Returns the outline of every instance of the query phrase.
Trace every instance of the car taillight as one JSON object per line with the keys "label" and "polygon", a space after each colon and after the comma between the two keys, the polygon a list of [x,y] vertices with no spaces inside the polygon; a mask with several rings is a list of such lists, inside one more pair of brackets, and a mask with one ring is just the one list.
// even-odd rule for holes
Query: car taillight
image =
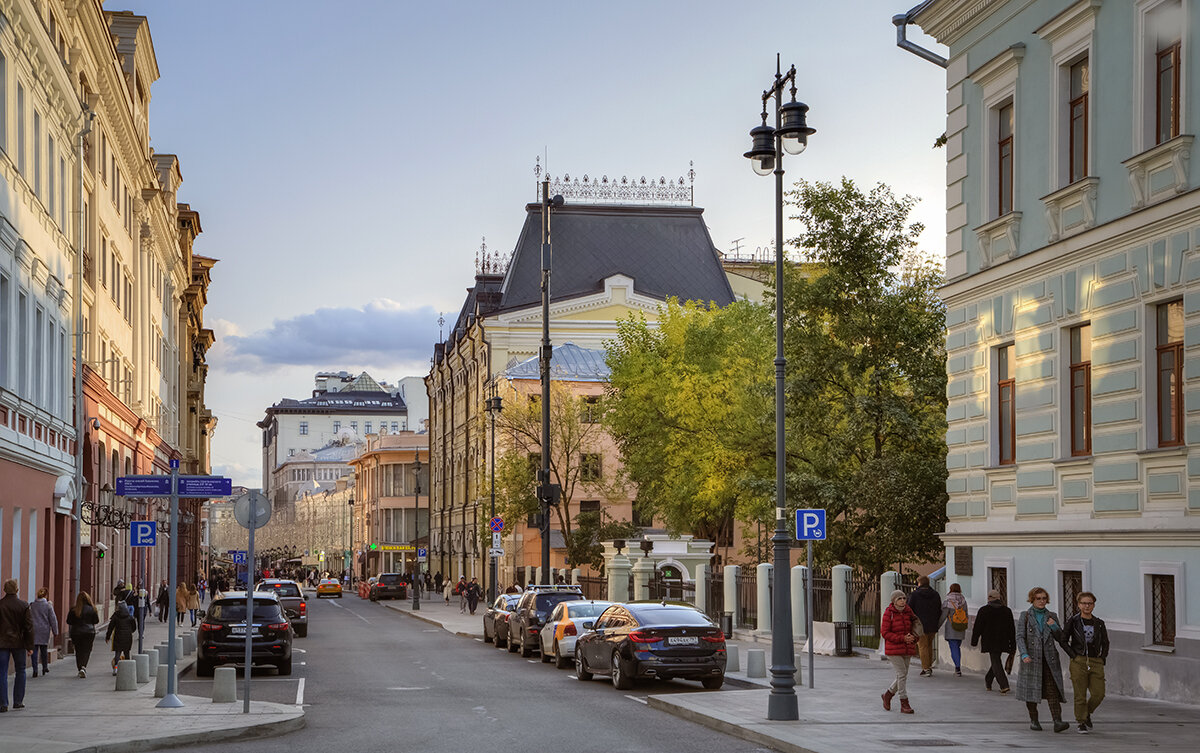
{"label": "car taillight", "polygon": [[718,632],[715,634],[703,635],[701,636],[702,640],[709,642],[716,643],[724,643],[725,639],[722,632]]}
{"label": "car taillight", "polygon": [[221,625],[205,623],[201,623],[200,628],[200,632],[218,632],[222,630],[223,626]]}
{"label": "car taillight", "polygon": [[272,630],[287,630],[289,627],[289,623],[285,622],[280,623],[267,624],[266,628]]}
{"label": "car taillight", "polygon": [[576,627],[573,622],[568,622],[565,626],[563,632],[563,636],[573,636],[577,635],[577,631]]}
{"label": "car taillight", "polygon": [[306,613],[306,602],[302,601],[299,606],[299,614],[303,617]]}
{"label": "car taillight", "polygon": [[662,636],[652,635],[638,631],[634,631],[628,634],[630,641],[636,643],[655,643],[660,642],[663,640]]}

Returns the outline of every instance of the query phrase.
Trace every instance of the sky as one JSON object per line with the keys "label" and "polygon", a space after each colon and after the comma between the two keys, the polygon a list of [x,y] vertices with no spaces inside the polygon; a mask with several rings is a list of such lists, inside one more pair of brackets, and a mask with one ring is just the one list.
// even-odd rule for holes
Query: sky
{"label": "sky", "polygon": [[[774,80],[776,53],[798,69],[798,98],[810,105],[809,124],[817,130],[804,154],[785,159],[786,180],[881,182],[921,200],[912,216],[926,225],[921,250],[944,257],[944,153],[932,145],[945,128],[945,71],[896,47],[892,16],[910,9],[916,0],[762,0],[749,6],[727,0],[653,0],[556,3],[260,0],[105,0],[107,10],[131,10],[148,18],[161,77],[151,88],[151,147],[178,155],[184,180],[177,198],[199,212],[203,230],[194,252],[216,259],[204,317],[218,339],[210,351],[206,401],[219,421],[212,444],[212,472],[249,487],[261,486],[261,432],[255,425],[278,400],[310,397],[316,371],[367,371],[385,382],[428,373],[442,314],[450,324],[472,283],[480,244],[507,255],[514,248],[528,202],[536,200],[535,158],[553,175],[678,179],[695,169],[694,195],[718,250],[769,251],[774,240],[774,180],[755,175],[745,157],[751,128],[760,123],[761,93]],[[944,54],[945,50],[911,26],[909,37]]]}

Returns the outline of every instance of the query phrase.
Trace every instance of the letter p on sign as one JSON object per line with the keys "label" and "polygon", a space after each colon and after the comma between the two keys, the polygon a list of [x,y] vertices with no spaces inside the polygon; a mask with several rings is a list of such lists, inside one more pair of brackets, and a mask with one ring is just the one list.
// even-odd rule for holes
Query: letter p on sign
{"label": "letter p on sign", "polygon": [[797,509],[796,514],[796,540],[826,540],[826,509]]}

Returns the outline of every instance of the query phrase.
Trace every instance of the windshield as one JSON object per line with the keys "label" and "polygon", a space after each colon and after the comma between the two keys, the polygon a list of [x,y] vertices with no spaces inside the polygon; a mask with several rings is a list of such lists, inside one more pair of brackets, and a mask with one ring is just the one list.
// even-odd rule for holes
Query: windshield
{"label": "windshield", "polygon": [[568,607],[568,618],[578,618],[595,617],[602,613],[609,605],[608,603],[598,603],[594,604],[590,603],[588,604],[573,605]]}
{"label": "windshield", "polygon": [[536,602],[535,609],[540,612],[548,612],[557,604],[564,601],[573,601],[578,600],[578,593],[553,593],[551,594],[541,594],[536,597]]}
{"label": "windshield", "polygon": [[678,608],[650,608],[646,609],[636,609],[635,615],[640,623],[645,626],[701,626],[708,627],[715,626],[714,622],[705,615],[692,609]]}
{"label": "windshield", "polygon": [[281,597],[301,597],[302,595],[299,588],[294,583],[277,583],[273,584],[260,584],[257,590],[262,591],[270,591]]}
{"label": "windshield", "polygon": [[[213,603],[207,613],[210,621],[231,623],[244,622],[246,617],[246,599],[224,600]],[[273,600],[267,601],[256,598],[254,604],[254,622],[265,622],[280,621],[282,617],[279,604]]]}

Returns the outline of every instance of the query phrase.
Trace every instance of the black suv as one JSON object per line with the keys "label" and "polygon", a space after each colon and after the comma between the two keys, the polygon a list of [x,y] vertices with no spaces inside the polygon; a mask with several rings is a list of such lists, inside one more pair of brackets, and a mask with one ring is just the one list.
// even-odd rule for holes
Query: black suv
{"label": "black suv", "polygon": [[522,657],[530,657],[534,651],[539,651],[540,641],[539,632],[550,613],[559,602],[582,599],[582,589],[578,586],[562,584],[550,586],[530,586],[521,596],[508,621],[508,652],[515,652],[519,649]]}
{"label": "black suv", "polygon": [[407,599],[407,588],[401,573],[382,573],[372,585],[369,592],[370,601],[377,601],[381,599]]}
{"label": "black suv", "polygon": [[[212,677],[216,666],[224,663],[243,664],[246,632],[247,594],[242,591],[227,593],[222,597],[211,602],[197,633],[197,658],[194,671],[197,677]],[[254,594],[251,657],[252,664],[274,665],[280,675],[290,675],[292,667],[292,627],[278,598],[271,592],[258,591]]]}

